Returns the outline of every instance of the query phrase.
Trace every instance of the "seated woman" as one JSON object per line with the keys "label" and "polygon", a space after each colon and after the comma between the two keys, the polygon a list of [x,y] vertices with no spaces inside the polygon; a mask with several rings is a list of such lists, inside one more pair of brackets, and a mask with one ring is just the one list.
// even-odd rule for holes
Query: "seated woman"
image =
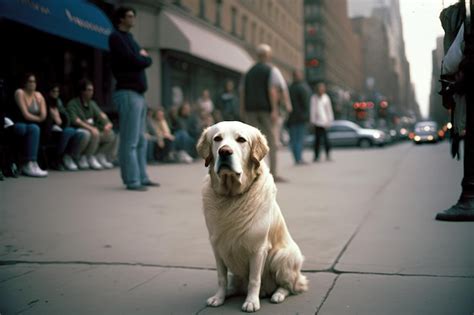
{"label": "seated woman", "polygon": [[27,73],[24,78],[23,83],[23,88],[20,88],[15,91],[15,102],[16,104],[13,117],[14,117],[15,123],[13,127],[15,136],[20,137],[19,146],[19,156],[21,167],[21,173],[27,176],[38,177],[46,177],[48,172],[40,168],[37,162],[40,142],[40,137],[41,133],[40,124],[44,122],[47,115],[47,111],[45,101],[41,93],[36,90],[36,79],[35,75],[31,73]]}
{"label": "seated woman", "polygon": [[191,106],[188,102],[184,102],[173,117],[174,137],[175,135],[174,147],[177,152],[179,162],[191,163],[196,156],[197,158],[197,153],[195,148],[198,139],[202,130],[202,124],[197,115],[193,111]]}
{"label": "seated woman", "polygon": [[173,160],[172,155],[173,143],[175,138],[172,134],[169,126],[167,122],[163,108],[159,107],[161,108],[155,109],[149,109],[148,113],[147,122],[147,131],[145,135],[148,141],[148,156],[149,160],[154,159],[158,161],[169,162]]}
{"label": "seated woman", "polygon": [[80,129],[77,129],[70,127],[70,120],[66,110],[59,96],[60,88],[58,84],[52,85],[46,98],[50,123],[48,127],[51,128],[52,139],[56,145],[56,167],[61,169],[63,167],[70,171],[78,170],[78,167],[74,160],[75,159],[79,160],[81,154],[85,149],[90,139],[90,134]]}
{"label": "seated woman", "polygon": [[93,83],[87,80],[82,80],[79,84],[80,96],[69,101],[66,107],[70,118],[73,125],[77,127],[83,132],[90,134],[90,139],[78,162],[79,168],[84,169],[91,168],[96,170],[100,170],[104,168],[113,168],[113,164],[107,160],[107,156],[113,156],[115,147],[116,136],[113,130],[113,126],[107,116],[99,107],[93,99],[94,89]]}

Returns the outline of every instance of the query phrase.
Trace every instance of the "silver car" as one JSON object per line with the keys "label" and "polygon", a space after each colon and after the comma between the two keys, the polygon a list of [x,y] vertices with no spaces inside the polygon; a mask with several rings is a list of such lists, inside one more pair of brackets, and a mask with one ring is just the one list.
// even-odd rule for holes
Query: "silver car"
{"label": "silver car", "polygon": [[386,134],[382,131],[374,129],[367,129],[363,128],[356,124],[350,121],[342,120],[335,120],[332,124],[328,129],[328,137],[330,141],[332,146],[358,146],[362,148],[367,148],[375,145],[379,146],[383,146],[386,142]]}

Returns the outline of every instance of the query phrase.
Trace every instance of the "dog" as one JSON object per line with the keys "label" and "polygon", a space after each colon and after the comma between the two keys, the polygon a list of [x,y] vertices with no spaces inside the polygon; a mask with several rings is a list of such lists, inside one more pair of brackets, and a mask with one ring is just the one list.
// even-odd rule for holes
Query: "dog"
{"label": "dog", "polygon": [[202,193],[204,215],[216,263],[218,279],[218,288],[216,294],[207,300],[207,305],[216,307],[223,304],[227,296],[247,293],[242,311],[253,312],[260,310],[260,297],[271,296],[271,303],[281,303],[290,294],[297,294],[306,291],[308,287],[308,280],[300,273],[304,258],[299,248],[290,235],[276,199],[276,186],[264,159],[269,150],[265,136],[255,127],[236,121],[224,121],[211,126],[204,130],[197,144],[197,152],[205,161],[205,166],[209,168],[209,174],[205,177]]}

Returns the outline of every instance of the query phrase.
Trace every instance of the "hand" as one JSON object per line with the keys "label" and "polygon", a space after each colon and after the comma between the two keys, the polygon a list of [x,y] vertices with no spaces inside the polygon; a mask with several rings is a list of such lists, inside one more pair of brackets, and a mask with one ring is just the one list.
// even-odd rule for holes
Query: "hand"
{"label": "hand", "polygon": [[98,137],[100,134],[99,130],[97,129],[99,128],[93,127],[91,126],[89,130],[91,132],[92,136]]}
{"label": "hand", "polygon": [[141,49],[140,51],[140,55],[147,57],[149,56],[148,52],[144,49]]}
{"label": "hand", "polygon": [[113,126],[112,123],[107,123],[104,127],[104,131],[106,132],[110,132],[108,131],[112,130]]}

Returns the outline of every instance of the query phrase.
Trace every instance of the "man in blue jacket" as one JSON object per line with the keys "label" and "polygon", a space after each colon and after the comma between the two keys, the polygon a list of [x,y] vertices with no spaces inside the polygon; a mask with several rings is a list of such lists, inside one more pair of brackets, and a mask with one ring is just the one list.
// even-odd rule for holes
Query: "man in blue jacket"
{"label": "man in blue jacket", "polygon": [[119,115],[120,141],[119,156],[122,180],[128,190],[139,191],[146,191],[148,186],[159,186],[159,184],[151,181],[146,172],[146,162],[147,142],[145,138],[146,117],[147,107],[144,96],[147,89],[147,81],[145,69],[153,63],[146,50],[140,48],[130,32],[135,23],[136,11],[129,7],[119,7],[115,13],[114,23],[116,28],[109,38],[112,72],[116,80],[116,90],[113,95],[113,101],[117,107]]}

